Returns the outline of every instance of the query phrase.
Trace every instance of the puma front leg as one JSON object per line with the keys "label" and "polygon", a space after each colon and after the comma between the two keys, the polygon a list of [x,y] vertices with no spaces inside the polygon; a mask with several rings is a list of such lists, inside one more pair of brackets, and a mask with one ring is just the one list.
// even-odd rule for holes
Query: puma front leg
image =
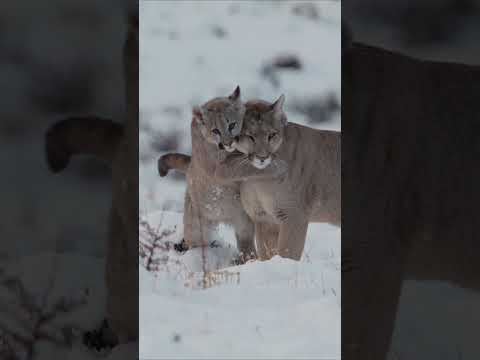
{"label": "puma front leg", "polygon": [[308,226],[308,217],[301,214],[284,214],[281,210],[277,216],[281,221],[278,242],[278,255],[296,260],[300,260],[302,255],[305,243]]}
{"label": "puma front leg", "polygon": [[256,258],[256,253],[254,241],[254,236],[255,232],[253,223],[246,213],[243,210],[235,216],[234,216],[232,225],[234,229],[238,249],[240,253],[239,260],[240,263],[245,263],[247,260]]}
{"label": "puma front leg", "polygon": [[192,200],[187,191],[185,198],[184,209],[184,239],[186,244],[189,249],[195,247],[208,246],[212,240],[212,235],[216,230],[218,223],[209,220],[202,216],[201,212],[197,205]]}
{"label": "puma front leg", "polygon": [[258,256],[260,260],[268,260],[278,253],[277,246],[278,239],[279,233],[279,226],[275,224],[271,223],[261,222],[255,222],[255,237]]}

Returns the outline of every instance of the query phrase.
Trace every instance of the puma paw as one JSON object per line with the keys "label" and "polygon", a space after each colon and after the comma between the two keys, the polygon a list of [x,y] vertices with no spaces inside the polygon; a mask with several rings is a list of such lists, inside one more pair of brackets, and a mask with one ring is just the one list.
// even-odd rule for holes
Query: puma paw
{"label": "puma paw", "polygon": [[189,249],[185,241],[185,239],[182,239],[182,241],[180,243],[174,244],[174,249],[178,252],[183,253],[187,251]]}
{"label": "puma paw", "polygon": [[232,260],[232,265],[236,266],[238,265],[242,265],[251,262],[255,261],[257,259],[255,254],[252,252],[249,254],[244,254],[243,252],[239,252]]}

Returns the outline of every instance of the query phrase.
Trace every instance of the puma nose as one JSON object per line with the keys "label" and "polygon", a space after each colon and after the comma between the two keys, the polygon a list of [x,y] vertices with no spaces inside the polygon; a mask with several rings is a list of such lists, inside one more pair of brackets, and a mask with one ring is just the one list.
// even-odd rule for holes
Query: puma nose
{"label": "puma nose", "polygon": [[220,150],[224,150],[225,148],[223,144],[221,142],[220,144],[219,142],[218,147]]}

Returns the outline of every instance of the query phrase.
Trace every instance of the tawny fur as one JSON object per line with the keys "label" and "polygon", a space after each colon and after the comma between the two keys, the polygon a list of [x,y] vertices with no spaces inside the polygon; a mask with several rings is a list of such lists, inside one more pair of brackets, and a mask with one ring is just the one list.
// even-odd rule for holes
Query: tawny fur
{"label": "tawny fur", "polygon": [[[275,104],[257,100],[246,103],[247,110],[245,116],[243,134],[235,147],[248,155],[249,160],[253,163],[255,157],[261,155],[263,159],[272,157],[288,165],[286,173],[277,179],[262,179],[246,178],[241,185],[241,198],[244,209],[255,223],[257,248],[261,258],[267,259],[277,254],[297,260],[302,256],[309,221],[310,222],[325,222],[340,226],[341,220],[341,134],[338,132],[319,130],[287,122],[280,103],[275,109]],[[279,101],[283,102],[283,96]]]}
{"label": "tawny fur", "polygon": [[[269,151],[264,139],[267,135],[265,131],[273,126],[258,118],[271,111],[272,104],[258,100],[246,102],[246,112],[243,129],[239,141],[234,146],[248,155],[230,154],[221,162],[221,166],[213,166],[209,168],[209,174],[215,174],[215,178],[230,182],[235,181],[240,183],[242,205],[255,224],[257,250],[261,259],[267,259],[277,254],[299,260],[303,250],[308,222],[317,221],[340,225],[341,211],[340,146],[340,133],[316,130],[295,124],[286,124],[285,114],[280,110],[280,118],[284,123],[276,129],[279,134],[274,148]],[[272,155],[272,163],[262,170],[252,166],[250,156],[259,155]],[[163,167],[172,168],[176,166],[171,157],[183,162],[188,158],[183,154],[181,160],[178,154],[167,154],[159,160]],[[256,138],[255,145],[251,148],[243,142],[246,135]],[[201,205],[211,207],[211,199],[201,198]],[[186,222],[192,215],[186,210]],[[207,179],[208,184],[212,179]],[[206,189],[201,189],[204,194]],[[190,201],[187,197],[186,204]]]}
{"label": "tawny fur", "polygon": [[163,177],[167,175],[170,169],[175,169],[183,173],[186,173],[190,164],[191,157],[183,154],[175,153],[170,153],[172,154],[167,154],[161,157],[158,161],[158,171],[161,177]]}
{"label": "tawny fur", "polygon": [[[184,171],[188,162],[187,177],[187,187],[185,199],[184,220],[184,233],[186,245],[190,247],[207,246],[214,238],[214,233],[220,223],[231,224],[234,230],[241,262],[256,255],[254,244],[254,229],[253,224],[241,205],[239,189],[239,182],[230,179],[229,169],[225,168],[224,161],[229,153],[218,148],[218,144],[225,141],[225,133],[216,139],[207,139],[207,128],[211,128],[212,119],[207,118],[213,112],[222,119],[222,107],[230,106],[228,98],[208,101],[201,109],[204,123],[195,119],[196,113],[195,109],[191,127],[192,147],[193,154],[189,163],[187,156],[179,154],[169,154],[162,156],[159,160],[159,171],[165,175],[170,168],[176,167],[177,170]],[[227,119],[224,126],[215,120],[215,127],[227,130],[228,126]],[[252,168],[252,175],[263,173]],[[244,110],[241,109],[240,115],[243,121]],[[268,172],[264,172],[266,177]]]}

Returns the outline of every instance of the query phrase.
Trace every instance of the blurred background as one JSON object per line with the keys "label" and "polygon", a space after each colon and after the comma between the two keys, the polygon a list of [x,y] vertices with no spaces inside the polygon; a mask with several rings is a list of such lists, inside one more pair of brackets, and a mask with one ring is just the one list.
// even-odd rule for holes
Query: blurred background
{"label": "blurred background", "polygon": [[111,170],[97,159],[84,156],[72,159],[67,169],[58,174],[53,174],[48,170],[45,155],[45,134],[50,125],[68,116],[96,115],[122,122],[125,112],[122,48],[125,40],[127,4],[127,0],[54,0],[46,2],[2,1],[0,5],[0,142],[1,146],[0,209],[0,359],[88,359],[93,357],[82,344],[82,333],[97,327],[105,316],[104,262],[107,234],[108,215],[111,204]]}
{"label": "blurred background", "polygon": [[269,101],[275,101],[282,93],[286,95],[286,111],[290,121],[327,129],[341,129],[341,84],[340,50],[341,24],[340,1],[188,1],[174,2],[140,1],[140,8],[140,179],[139,206],[141,212],[146,213],[161,209],[183,211],[183,199],[185,187],[184,176],[174,173],[162,179],[158,176],[156,161],[164,153],[173,151],[191,154],[190,122],[192,105],[201,104],[216,96],[227,96],[240,84],[243,100],[259,98]]}
{"label": "blurred background", "polygon": [[[480,48],[478,44],[480,33],[480,0],[349,0],[342,3],[342,17],[349,24],[357,41],[393,50],[419,58],[437,61],[457,62],[475,65],[480,65]],[[391,358],[415,360],[432,359],[480,359],[480,347],[478,343],[478,325],[480,321],[480,294],[466,289],[462,289],[445,282],[431,281],[427,282],[407,281],[404,285],[400,302],[393,342]]]}
{"label": "blurred background", "polygon": [[480,32],[480,0],[350,0],[343,3],[342,10],[342,16],[351,26],[357,40],[399,51],[418,57],[440,61],[454,61],[477,65],[480,61],[480,48],[478,44],[478,36]]}
{"label": "blurred background", "polygon": [[0,179],[1,198],[0,253],[3,257],[37,253],[45,251],[74,252],[102,257],[106,235],[106,221],[110,204],[110,170],[97,160],[85,157],[75,159],[65,171],[53,176],[47,169],[44,153],[44,135],[49,125],[68,115],[96,114],[122,121],[124,111],[122,63],[121,53],[125,35],[124,28],[125,1],[112,0],[96,1],[52,0],[46,7],[44,3],[7,1],[0,4],[0,81],[2,92],[0,99],[0,132],[2,175]]}

